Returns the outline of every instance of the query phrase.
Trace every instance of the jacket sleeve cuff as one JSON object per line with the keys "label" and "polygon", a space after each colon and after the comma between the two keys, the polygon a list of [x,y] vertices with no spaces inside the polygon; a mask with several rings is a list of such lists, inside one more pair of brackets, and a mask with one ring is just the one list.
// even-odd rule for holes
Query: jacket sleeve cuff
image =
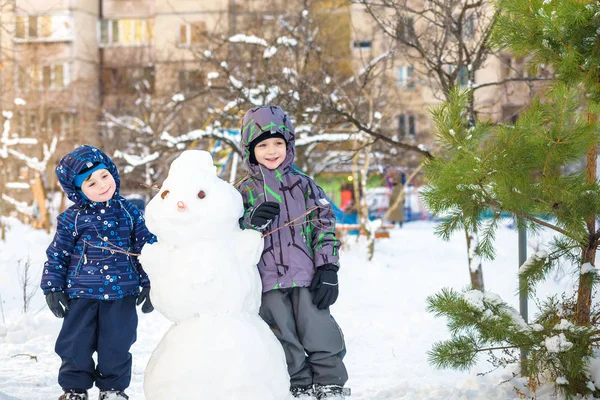
{"label": "jacket sleeve cuff", "polygon": [[333,263],[326,263],[315,267],[316,269],[320,269],[331,270],[337,272],[339,271],[339,263],[337,262]]}
{"label": "jacket sleeve cuff", "polygon": [[45,295],[49,293],[56,292],[64,292],[64,288],[59,286],[51,286],[53,287],[48,287],[42,288],[43,294]]}

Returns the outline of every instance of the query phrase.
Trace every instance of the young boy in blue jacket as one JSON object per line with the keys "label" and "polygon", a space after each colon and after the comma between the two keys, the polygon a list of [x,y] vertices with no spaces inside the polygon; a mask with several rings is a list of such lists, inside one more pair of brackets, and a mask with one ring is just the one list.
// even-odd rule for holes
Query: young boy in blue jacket
{"label": "young boy in blue jacket", "polygon": [[[63,189],[74,204],[58,217],[56,234],[48,249],[41,284],[49,308],[58,318],[65,318],[54,349],[62,360],[57,381],[65,392],[58,400],[88,400],[87,390],[95,384],[100,390],[99,400],[114,400],[129,399],[124,390],[130,385],[132,358],[129,349],[136,339],[137,317],[135,306],[143,303],[142,310],[146,314],[153,310],[149,295],[150,283],[135,255],[140,253],[144,244],[157,240],[146,228],[142,213],[131,203],[119,195],[120,180],[117,168],[108,156],[95,147],[84,145],[63,157],[56,168],[56,173]],[[97,366],[91,357],[97,351]]]}

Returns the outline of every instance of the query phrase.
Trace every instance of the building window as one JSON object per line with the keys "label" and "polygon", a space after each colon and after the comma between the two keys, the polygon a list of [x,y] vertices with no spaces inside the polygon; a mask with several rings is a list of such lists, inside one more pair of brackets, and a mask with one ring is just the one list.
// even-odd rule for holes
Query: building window
{"label": "building window", "polygon": [[178,74],[179,87],[181,91],[185,92],[201,90],[205,85],[204,76],[200,70],[181,70]]}
{"label": "building window", "polygon": [[461,66],[459,69],[457,77],[457,82],[460,86],[464,86],[468,85],[469,77],[468,70],[466,66]]}
{"label": "building window", "polygon": [[180,25],[179,34],[179,46],[187,46],[200,44],[204,42],[207,34],[207,30],[205,22],[201,22],[188,23]]}
{"label": "building window", "polygon": [[70,82],[69,69],[69,64],[65,63],[57,63],[59,64],[39,65],[35,64],[27,67],[18,67],[16,80],[18,88],[25,91],[30,90],[40,90],[53,89],[58,90],[63,89],[68,86]]}
{"label": "building window", "polygon": [[476,29],[475,17],[474,13],[470,15],[466,16],[463,21],[462,32],[463,38],[466,40],[470,40],[474,38]]}
{"label": "building window", "polygon": [[[459,69],[455,79],[456,84],[460,86],[467,86],[469,83],[469,71],[467,66],[462,65]],[[446,66],[446,70],[447,74],[451,76],[455,71],[456,69],[456,65],[453,65],[449,64],[447,65]]]}
{"label": "building window", "polygon": [[72,19],[70,15],[16,15],[15,41],[51,41],[72,40]]}
{"label": "building window", "polygon": [[353,48],[362,49],[370,49],[372,46],[372,41],[368,40],[357,40],[353,41]]}
{"label": "building window", "polygon": [[56,135],[60,138],[68,137],[74,132],[74,128],[77,122],[76,119],[76,114],[68,112],[50,111],[46,120],[47,129],[52,135]]}
{"label": "building window", "polygon": [[100,36],[99,40],[101,46],[135,46],[153,44],[153,35],[154,21],[150,19],[120,19],[118,20],[102,20],[100,23]]}
{"label": "building window", "polygon": [[415,89],[415,83],[413,78],[414,68],[413,66],[399,66],[398,69],[398,88]]}
{"label": "building window", "polygon": [[416,36],[414,24],[414,19],[411,17],[401,16],[397,26],[396,37],[398,40],[409,43],[414,43]]}
{"label": "building window", "polygon": [[398,136],[401,140],[407,136],[413,140],[416,136],[416,117],[411,114],[400,114],[398,117]]}
{"label": "building window", "polygon": [[142,67],[138,68],[107,68],[103,69],[102,75],[104,92],[108,94],[132,94],[141,91],[152,93],[154,92],[155,76],[154,67]]}

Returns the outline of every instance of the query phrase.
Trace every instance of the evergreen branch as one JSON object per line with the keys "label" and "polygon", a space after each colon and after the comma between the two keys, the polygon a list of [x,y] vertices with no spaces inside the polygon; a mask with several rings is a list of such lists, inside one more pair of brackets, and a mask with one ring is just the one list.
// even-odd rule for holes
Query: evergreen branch
{"label": "evergreen branch", "polygon": [[[491,351],[500,350],[504,350],[520,348],[520,346],[514,345],[511,345],[507,346],[499,346],[495,347],[479,348],[478,347],[477,352]],[[460,356],[465,352],[455,352],[457,353],[452,353],[444,354],[443,358],[444,357],[453,357]]]}
{"label": "evergreen branch", "polygon": [[550,211],[556,208],[558,203],[560,202],[549,200],[551,201],[548,201],[538,197],[533,197],[527,196],[524,194],[520,192],[514,192],[514,195],[519,196],[524,199],[539,203],[550,208],[549,212]]}
{"label": "evergreen branch", "polygon": [[[569,233],[565,230],[559,227],[525,213],[515,210],[505,210],[513,213],[521,218],[529,220],[535,223],[546,227],[556,231],[564,235],[564,236],[571,237]],[[489,201],[489,202],[478,202],[480,205],[487,206],[493,209],[495,212],[500,213],[504,211],[497,200],[495,200],[491,194],[487,192],[484,186],[480,184],[481,189]]]}
{"label": "evergreen branch", "polygon": [[447,341],[434,343],[431,350],[427,352],[429,363],[440,369],[449,368],[459,370],[468,370],[476,364],[476,357],[479,352],[476,340],[470,336],[459,336]]}
{"label": "evergreen branch", "polygon": [[560,233],[564,235],[564,236],[571,237],[569,233],[565,230],[555,225],[549,223],[545,221],[529,215],[518,211],[513,211],[513,213],[520,217],[531,221],[542,226],[544,226],[555,231]]}
{"label": "evergreen branch", "polygon": [[534,285],[543,280],[552,269],[554,265],[554,261],[561,258],[567,250],[563,249],[559,249],[546,256],[535,254],[531,255],[520,267],[519,272],[519,284],[519,289],[520,293],[526,293],[530,295],[535,294]]}
{"label": "evergreen branch", "polygon": [[495,213],[492,219],[487,227],[483,230],[482,239],[477,245],[475,251],[476,255],[485,255],[489,259],[495,259],[495,250],[493,244],[496,236],[495,234],[499,223],[502,219],[502,214]]}

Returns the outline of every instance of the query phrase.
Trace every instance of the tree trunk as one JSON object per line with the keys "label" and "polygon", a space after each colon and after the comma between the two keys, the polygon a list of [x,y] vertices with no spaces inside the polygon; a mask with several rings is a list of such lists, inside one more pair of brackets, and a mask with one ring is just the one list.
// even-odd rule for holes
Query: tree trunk
{"label": "tree trunk", "polygon": [[5,190],[5,186],[7,177],[6,170],[6,164],[3,160],[0,164],[0,240],[4,241],[6,238],[6,230],[5,223],[3,219],[5,215],[5,208],[6,210],[5,203],[3,197]]}
{"label": "tree trunk", "polygon": [[[576,312],[575,316],[576,324],[581,326],[590,324],[590,315],[592,294],[593,276],[591,273],[588,273],[580,275],[577,298]],[[594,265],[596,250],[594,246],[588,246],[583,251],[581,263],[582,266],[587,263]]]}
{"label": "tree trunk", "polygon": [[483,292],[485,291],[484,284],[482,266],[481,262],[474,268],[474,263],[478,261],[475,260],[473,249],[473,236],[465,229],[467,249],[468,259],[468,265],[471,283],[471,288],[474,290],[479,290]]}
{"label": "tree trunk", "polygon": [[[578,290],[575,319],[577,325],[589,325],[590,321],[590,315],[593,281],[593,277],[589,274],[580,275]],[[595,266],[595,259],[596,249],[594,244],[592,238],[596,231],[595,224],[595,215],[590,215],[586,222],[589,240],[587,246],[583,250],[581,262],[581,266],[588,263]],[[586,180],[591,183],[596,182],[598,149],[596,142],[588,150],[587,156],[586,173]],[[598,119],[596,115],[588,113],[587,119],[590,124]]]}

